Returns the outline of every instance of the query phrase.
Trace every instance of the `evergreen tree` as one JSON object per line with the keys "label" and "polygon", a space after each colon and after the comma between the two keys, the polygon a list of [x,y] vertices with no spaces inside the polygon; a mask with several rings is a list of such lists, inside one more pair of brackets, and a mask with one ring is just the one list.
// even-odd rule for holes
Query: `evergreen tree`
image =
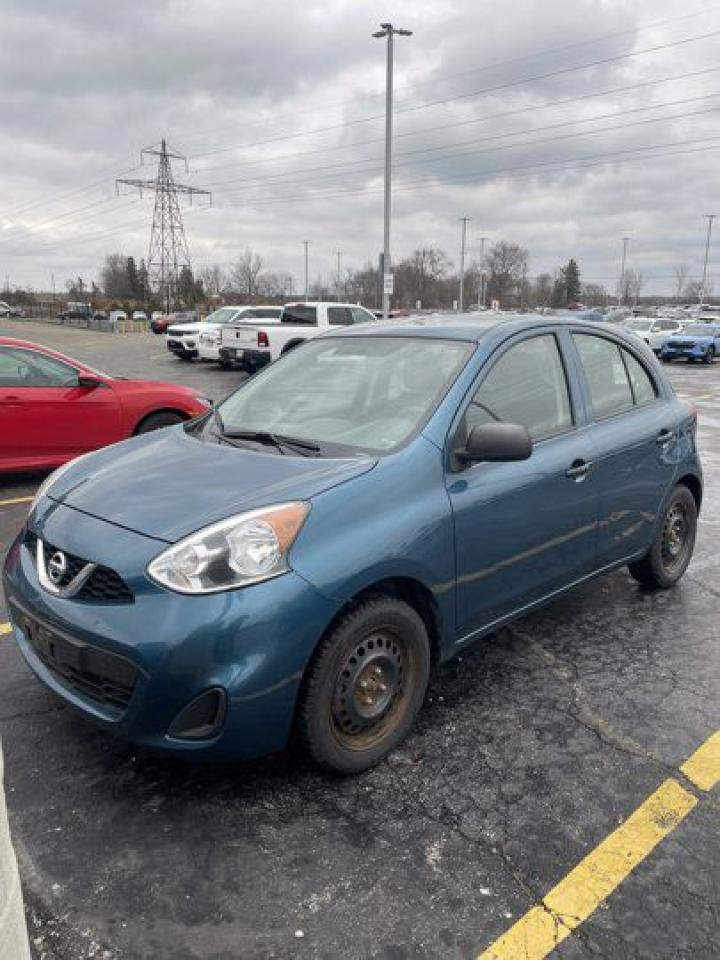
{"label": "evergreen tree", "polygon": [[137,267],[133,256],[128,256],[126,263],[127,289],[127,297],[134,299],[140,299],[142,295],[140,287]]}
{"label": "evergreen tree", "polygon": [[581,288],[579,268],[575,259],[571,258],[562,270],[562,274],[565,288],[565,299],[566,303],[576,302],[579,301],[581,294]]}
{"label": "evergreen tree", "polygon": [[148,273],[147,267],[144,259],[141,259],[137,274],[138,278],[139,298],[145,301],[149,299],[150,295]]}

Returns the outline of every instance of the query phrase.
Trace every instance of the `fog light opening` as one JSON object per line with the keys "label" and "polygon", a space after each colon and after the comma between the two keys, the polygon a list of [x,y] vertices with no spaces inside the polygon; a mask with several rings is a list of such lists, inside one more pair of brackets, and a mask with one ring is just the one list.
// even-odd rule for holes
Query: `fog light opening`
{"label": "fog light opening", "polygon": [[186,740],[195,741],[212,739],[218,734],[223,725],[225,719],[227,698],[223,688],[211,688],[198,695],[181,709],[172,722],[167,733],[168,737],[177,740]]}

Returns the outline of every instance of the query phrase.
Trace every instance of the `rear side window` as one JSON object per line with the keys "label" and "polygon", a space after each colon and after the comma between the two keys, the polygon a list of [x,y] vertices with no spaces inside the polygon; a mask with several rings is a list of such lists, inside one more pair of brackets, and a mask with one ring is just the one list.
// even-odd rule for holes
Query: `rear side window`
{"label": "rear side window", "polygon": [[317,312],[316,307],[304,304],[287,305],[283,310],[281,317],[281,322],[290,324],[309,325],[317,325]]}
{"label": "rear side window", "polygon": [[353,322],[353,316],[349,307],[328,307],[327,312],[329,325],[351,325]]}
{"label": "rear side window", "polygon": [[254,311],[255,317],[263,319],[278,319],[283,311],[279,308],[259,308]]}
{"label": "rear side window", "polygon": [[615,343],[598,336],[581,334],[573,334],[573,339],[578,350],[589,388],[594,415],[596,419],[602,419],[625,411],[633,407],[634,401],[626,367],[619,346]]}
{"label": "rear side window", "polygon": [[533,337],[524,340],[509,349],[494,365],[475,394],[465,415],[467,434],[476,426],[501,421],[524,425],[534,440],[540,440],[569,429],[573,422],[566,378],[556,339],[552,334]]}
{"label": "rear side window", "polygon": [[652,402],[656,397],[656,388],[650,376],[642,364],[628,351],[621,347],[622,354],[627,370],[632,390],[634,401],[636,405],[643,405]]}

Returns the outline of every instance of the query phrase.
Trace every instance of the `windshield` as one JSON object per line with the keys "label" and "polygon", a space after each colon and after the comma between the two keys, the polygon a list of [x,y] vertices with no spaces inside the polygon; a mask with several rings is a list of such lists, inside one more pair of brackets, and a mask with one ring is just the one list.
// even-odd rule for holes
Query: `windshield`
{"label": "windshield", "polygon": [[217,408],[228,437],[234,432],[266,432],[311,441],[321,447],[331,445],[374,453],[386,453],[398,447],[421,428],[473,350],[473,345],[464,342],[404,337],[337,337],[314,340],[293,351],[255,376]]}
{"label": "windshield", "polygon": [[222,324],[229,323],[238,312],[238,308],[234,307],[222,307],[209,314],[204,321],[205,323]]}
{"label": "windshield", "polygon": [[683,328],[682,334],[700,335],[701,336],[712,337],[717,335],[720,328],[716,326],[708,324],[691,324]]}
{"label": "windshield", "polygon": [[633,319],[626,321],[626,325],[629,329],[642,332],[646,332],[651,329],[653,321],[650,319],[637,318],[639,319]]}

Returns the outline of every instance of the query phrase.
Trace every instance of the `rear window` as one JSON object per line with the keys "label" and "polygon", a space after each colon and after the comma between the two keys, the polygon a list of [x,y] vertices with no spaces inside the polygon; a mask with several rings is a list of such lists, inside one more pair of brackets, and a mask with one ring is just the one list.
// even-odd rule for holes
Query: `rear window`
{"label": "rear window", "polygon": [[282,312],[281,319],[282,323],[309,325],[317,325],[317,307],[304,304],[286,305]]}

